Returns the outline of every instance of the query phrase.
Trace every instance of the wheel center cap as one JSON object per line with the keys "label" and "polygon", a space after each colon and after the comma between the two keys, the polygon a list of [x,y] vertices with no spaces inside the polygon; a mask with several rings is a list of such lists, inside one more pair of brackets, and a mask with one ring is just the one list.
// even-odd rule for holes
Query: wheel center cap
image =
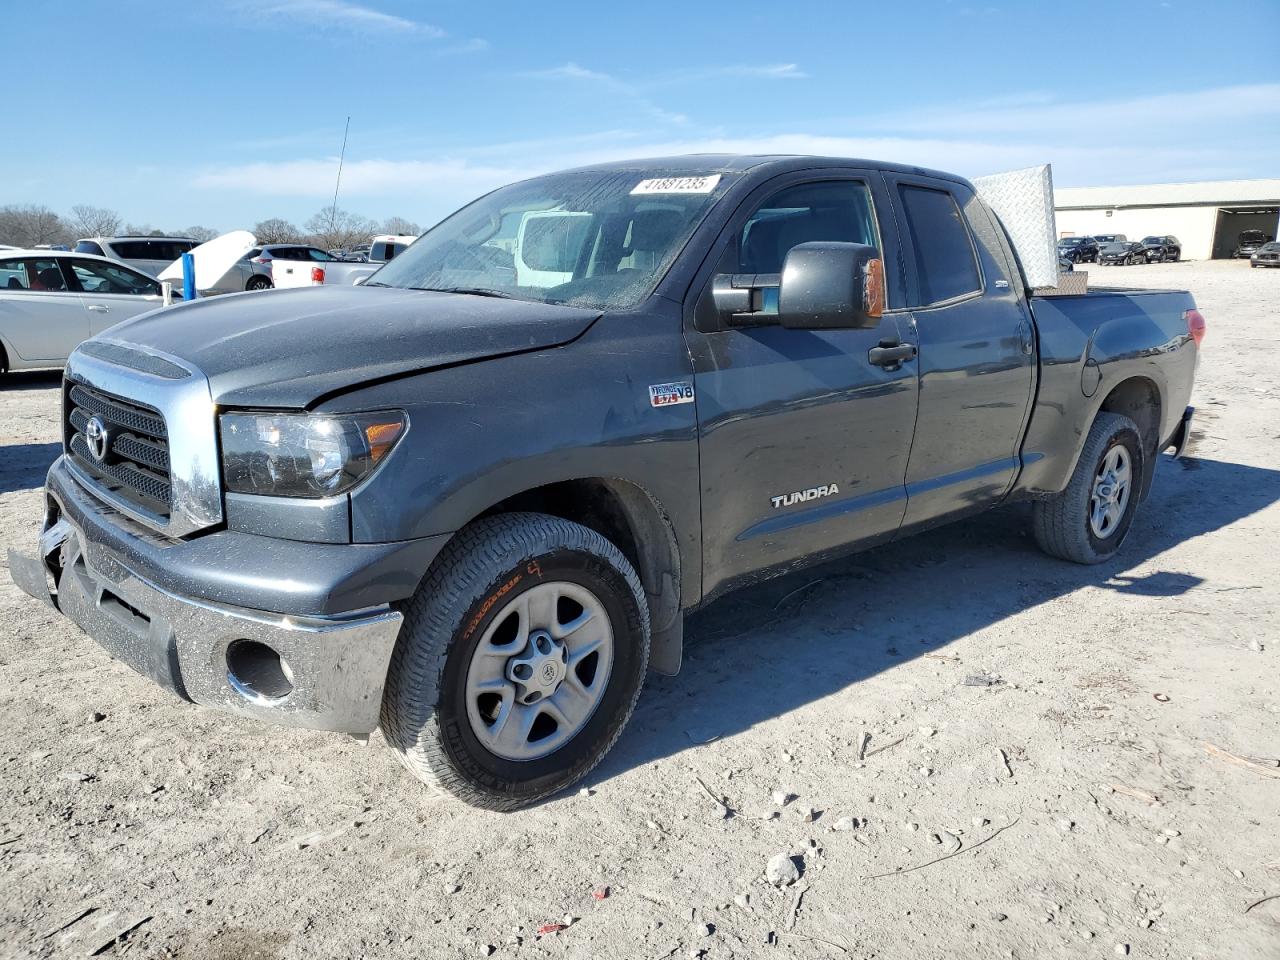
{"label": "wheel center cap", "polygon": [[534,703],[553,694],[563,679],[567,669],[567,650],[562,644],[558,643],[545,631],[531,632],[526,649],[508,661],[505,672],[508,679],[516,685],[516,698],[523,703]]}

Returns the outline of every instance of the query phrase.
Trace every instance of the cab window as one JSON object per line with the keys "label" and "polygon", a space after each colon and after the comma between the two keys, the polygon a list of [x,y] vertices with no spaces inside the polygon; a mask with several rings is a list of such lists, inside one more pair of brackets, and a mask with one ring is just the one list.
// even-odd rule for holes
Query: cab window
{"label": "cab window", "polygon": [[788,251],[798,244],[814,241],[833,241],[859,243],[881,249],[871,196],[866,184],[858,181],[829,181],[796,185],[782,190],[765,201],[745,223],[738,237],[736,273],[780,274]]}
{"label": "cab window", "polygon": [[74,260],[72,264],[72,270],[82,290],[87,293],[102,294],[150,295],[159,295],[161,291],[157,281],[118,265],[86,260]]}
{"label": "cab window", "polygon": [[21,290],[51,292],[67,291],[67,287],[64,277],[57,261],[52,259],[26,260],[13,259],[0,261],[0,287],[9,290]]}
{"label": "cab window", "polygon": [[919,289],[918,302],[912,306],[925,306],[955,299],[981,291],[982,284],[973,243],[959,207],[950,192],[902,183],[898,187],[902,207],[911,237]]}

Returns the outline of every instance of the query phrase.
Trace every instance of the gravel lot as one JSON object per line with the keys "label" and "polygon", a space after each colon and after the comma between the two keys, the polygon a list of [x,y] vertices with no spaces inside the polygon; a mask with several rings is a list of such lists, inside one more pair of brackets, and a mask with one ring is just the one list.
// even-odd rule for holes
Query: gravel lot
{"label": "gravel lot", "polygon": [[[1280,891],[1280,767],[1280,679],[1280,505],[1280,272],[1214,262],[1097,269],[1094,282],[1191,288],[1210,325],[1195,400],[1199,413],[1194,459],[1168,460],[1119,560],[1087,569],[1043,557],[1026,534],[1026,509],[1010,508],[730,597],[692,618],[686,667],[678,678],[652,678],[629,730],[583,792],[511,816],[479,812],[425,792],[381,748],[333,735],[274,729],[183,705],[110,659],[78,631],[20,593],[0,569],[0,719],[0,956],[128,955],[194,958],[355,957],[1069,957],[1280,957],[1280,898],[1249,906]],[[17,374],[0,385],[0,546],[30,545],[39,528],[44,468],[57,454],[57,376]],[[778,853],[794,856],[803,876],[780,891],[760,879]],[[539,936],[538,927],[569,916],[569,928]]]}

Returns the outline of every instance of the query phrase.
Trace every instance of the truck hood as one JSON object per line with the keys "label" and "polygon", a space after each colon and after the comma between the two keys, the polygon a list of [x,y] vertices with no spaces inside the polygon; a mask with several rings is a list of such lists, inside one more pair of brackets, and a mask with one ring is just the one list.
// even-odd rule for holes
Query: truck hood
{"label": "truck hood", "polygon": [[374,381],[452,365],[561,345],[583,334],[599,315],[598,310],[460,294],[360,286],[321,287],[220,296],[154,311],[111,328],[100,337],[158,350],[189,361],[208,377],[214,401],[223,405],[304,408],[328,395]]}

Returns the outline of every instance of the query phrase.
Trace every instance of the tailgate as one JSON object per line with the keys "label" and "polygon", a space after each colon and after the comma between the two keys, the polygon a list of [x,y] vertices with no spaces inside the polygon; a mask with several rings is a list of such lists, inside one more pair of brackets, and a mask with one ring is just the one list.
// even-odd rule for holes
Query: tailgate
{"label": "tailgate", "polygon": [[276,258],[270,261],[271,276],[275,288],[284,289],[309,286],[313,285],[312,274],[312,268],[321,265],[313,261],[291,260]]}

